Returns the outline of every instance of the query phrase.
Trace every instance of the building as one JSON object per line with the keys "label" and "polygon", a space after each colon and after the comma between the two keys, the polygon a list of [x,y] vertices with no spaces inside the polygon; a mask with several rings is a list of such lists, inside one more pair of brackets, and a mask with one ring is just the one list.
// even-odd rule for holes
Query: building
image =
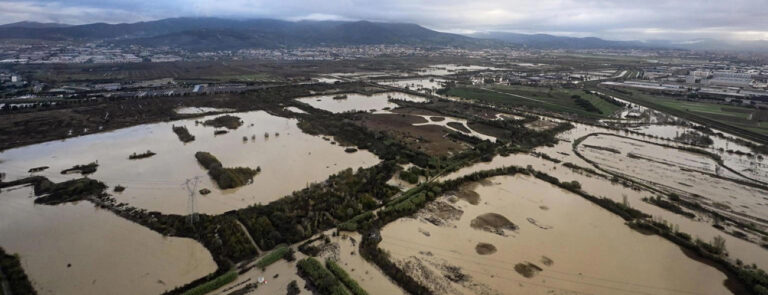
{"label": "building", "polygon": [[708,81],[708,84],[713,85],[724,86],[745,87],[749,87],[752,82],[752,75],[748,73],[725,72],[721,71],[713,72],[713,78]]}

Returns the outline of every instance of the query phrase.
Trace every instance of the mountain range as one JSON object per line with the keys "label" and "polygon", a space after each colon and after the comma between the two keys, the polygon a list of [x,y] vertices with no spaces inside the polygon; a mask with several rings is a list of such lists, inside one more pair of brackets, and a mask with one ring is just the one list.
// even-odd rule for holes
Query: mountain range
{"label": "mountain range", "polygon": [[350,45],[395,44],[421,46],[448,46],[472,48],[482,48],[500,46],[503,42],[486,39],[478,39],[460,35],[434,31],[415,24],[399,23],[384,23],[364,21],[299,21],[295,22],[270,19],[239,20],[216,18],[172,18],[154,21],[118,24],[98,23],[74,26],[44,27],[30,23],[26,26],[0,26],[0,39],[85,40],[105,40],[120,44],[134,44],[151,47],[168,46],[196,51],[203,50],[232,50],[246,48],[271,48]]}
{"label": "mountain range", "polygon": [[416,24],[361,21],[289,21],[270,19],[257,19],[241,20],[218,18],[169,18],[154,21],[116,24],[98,23],[79,25],[71,25],[52,23],[20,22],[0,26],[0,39],[18,39],[104,41],[122,45],[134,44],[149,47],[166,46],[194,51],[233,50],[248,48],[285,48],[327,46],[393,44],[432,47],[486,48],[515,47],[542,49],[680,49],[748,51],[768,51],[768,41],[730,42],[711,39],[702,39],[678,42],[661,40],[643,41],[616,41],[590,37],[582,38],[558,36],[543,34],[525,34],[502,32],[489,32],[461,35],[434,31]]}

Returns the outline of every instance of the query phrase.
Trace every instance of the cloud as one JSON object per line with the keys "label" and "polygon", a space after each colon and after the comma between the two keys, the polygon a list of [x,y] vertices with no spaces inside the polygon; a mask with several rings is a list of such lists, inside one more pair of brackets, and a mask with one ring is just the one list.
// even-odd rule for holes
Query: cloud
{"label": "cloud", "polygon": [[30,0],[7,2],[0,0],[0,18],[7,22],[27,20],[81,23],[102,21],[111,22],[125,22],[183,16],[216,16],[245,18],[266,17],[293,20],[365,20],[417,23],[436,30],[455,32],[506,31],[530,33],[555,33],[572,36],[595,36],[621,40],[650,39],[722,38],[740,40],[768,39],[768,20],[764,8],[764,0],[698,1],[694,3],[688,0],[480,0],[473,1],[459,0],[343,0],[319,2],[315,0],[284,0],[276,1],[254,0]]}

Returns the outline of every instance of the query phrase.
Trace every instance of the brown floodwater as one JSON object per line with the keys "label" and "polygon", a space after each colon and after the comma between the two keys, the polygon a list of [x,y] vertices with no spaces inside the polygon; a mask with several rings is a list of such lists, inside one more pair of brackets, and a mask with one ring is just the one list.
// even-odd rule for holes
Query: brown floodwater
{"label": "brown floodwater", "polygon": [[[679,247],[657,236],[640,234],[626,226],[620,218],[576,195],[529,176],[518,175],[494,177],[475,188],[481,199],[477,206],[460,200],[453,204],[463,211],[459,219],[446,226],[436,226],[421,219],[403,218],[388,225],[382,231],[383,240],[380,246],[391,253],[401,267],[410,270],[410,274],[418,278],[430,278],[425,282],[443,294],[567,294],[578,293],[603,294],[731,294],[723,284],[727,277],[716,269],[687,257]],[[505,230],[506,236],[471,228],[471,219],[489,212],[503,215],[520,228],[514,231]],[[445,279],[450,266],[457,266],[469,279],[463,282],[455,283]],[[542,269],[528,279],[516,271],[516,265],[531,263]],[[478,243],[487,243],[497,248],[497,252],[487,255],[479,255],[476,250]],[[430,272],[436,275],[424,275]]]}
{"label": "brown floodwater", "polygon": [[[105,182],[109,186],[121,185],[127,188],[123,193],[114,193],[116,201],[128,203],[132,206],[165,213],[188,214],[188,194],[181,186],[188,178],[201,177],[198,189],[207,188],[211,190],[210,194],[196,197],[197,212],[216,214],[258,203],[266,204],[305,187],[310,183],[324,181],[329,175],[348,168],[370,167],[380,162],[376,156],[365,150],[347,154],[342,146],[335,145],[319,136],[313,136],[303,133],[297,126],[297,120],[274,116],[262,111],[232,113],[244,121],[244,125],[223,135],[214,135],[214,128],[195,124],[195,120],[184,120],[143,125],[59,141],[53,141],[4,151],[0,153],[0,171],[7,173],[6,179],[12,180],[29,175],[27,169],[40,166],[51,166],[47,170],[35,174],[46,176],[56,182],[79,177],[73,174],[61,175],[59,171],[76,165],[99,161],[98,171],[89,177]],[[261,167],[262,172],[253,178],[253,183],[234,189],[220,190],[193,156],[198,151],[207,151],[217,157],[225,167],[242,166],[254,168]],[[185,125],[196,139],[188,143],[182,143],[172,131],[172,125]],[[145,159],[129,160],[128,156],[134,152],[140,153],[152,150],[156,155]],[[217,116],[208,116],[197,120],[203,121]]]}
{"label": "brown floodwater", "polygon": [[425,102],[428,100],[422,97],[399,92],[386,92],[369,95],[353,93],[347,93],[345,99],[334,99],[335,95],[324,95],[299,98],[297,100],[301,102],[306,103],[315,108],[337,113],[357,111],[381,111],[387,109],[393,109],[398,107],[397,103],[390,102],[389,99],[402,100],[413,102]]}
{"label": "brown floodwater", "polygon": [[[710,219],[699,216],[695,219],[690,219],[642,201],[643,197],[653,197],[657,195],[645,190],[638,191],[613,183],[609,179],[581,172],[577,172],[558,164],[527,154],[520,153],[505,157],[497,156],[490,162],[482,162],[461,169],[441,178],[441,180],[453,179],[479,171],[511,166],[525,167],[529,165],[534,169],[556,177],[562,181],[577,181],[581,184],[582,190],[595,196],[606,197],[618,202],[623,202],[625,196],[632,207],[656,217],[666,220],[672,224],[678,226],[680,231],[688,233],[705,241],[710,241],[717,236],[722,236],[726,241],[726,245],[731,257],[740,259],[749,264],[754,263],[764,269],[768,269],[768,252],[758,244],[752,243],[725,233],[713,227]],[[570,152],[570,143],[562,141],[553,147],[546,147],[536,148],[537,152],[544,152],[552,157],[584,167],[593,167]],[[559,153],[568,153],[567,157]]]}
{"label": "brown floodwater", "polygon": [[0,244],[6,251],[20,255],[22,265],[38,294],[158,294],[197,279],[215,271],[216,266],[209,252],[195,240],[184,238],[165,237],[142,226],[117,216],[86,201],[53,206],[33,204],[31,187],[4,189],[0,195]]}

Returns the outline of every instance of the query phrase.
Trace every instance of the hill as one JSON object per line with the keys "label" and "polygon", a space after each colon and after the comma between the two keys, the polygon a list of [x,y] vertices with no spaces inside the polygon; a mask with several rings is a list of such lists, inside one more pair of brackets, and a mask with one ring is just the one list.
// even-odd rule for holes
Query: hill
{"label": "hill", "polygon": [[364,21],[349,22],[341,21],[300,21],[296,22],[268,19],[237,20],[217,18],[173,18],[154,21],[120,24],[110,24],[100,23],[63,27],[34,27],[24,26],[0,27],[0,39],[86,40],[106,40],[120,44],[135,44],[150,47],[167,46],[191,50],[232,50],[244,48],[271,48],[313,46],[391,44],[427,46],[479,48],[502,46],[503,42],[473,38],[459,35],[439,32],[425,28],[415,24],[399,23],[384,23]]}

